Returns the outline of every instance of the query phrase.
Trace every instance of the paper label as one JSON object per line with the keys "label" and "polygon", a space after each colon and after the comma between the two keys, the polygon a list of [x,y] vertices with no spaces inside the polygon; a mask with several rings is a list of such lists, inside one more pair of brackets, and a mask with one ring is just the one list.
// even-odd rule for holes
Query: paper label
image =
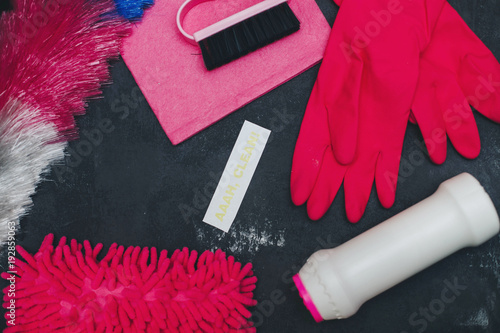
{"label": "paper label", "polygon": [[270,130],[266,129],[247,121],[245,121],[230,156],[203,220],[206,223],[226,232],[228,232],[235,218],[263,152],[271,132]]}

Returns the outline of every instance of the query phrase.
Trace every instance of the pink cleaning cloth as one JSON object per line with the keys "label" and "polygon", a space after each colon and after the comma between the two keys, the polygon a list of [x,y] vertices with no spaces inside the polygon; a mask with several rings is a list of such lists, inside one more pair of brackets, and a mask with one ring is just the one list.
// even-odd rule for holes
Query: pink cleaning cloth
{"label": "pink cleaning cloth", "polygon": [[[175,146],[234,111],[259,97],[318,63],[322,58],[331,28],[314,0],[289,0],[290,7],[301,23],[300,31],[210,72],[205,68],[199,47],[188,43],[177,29],[176,22],[176,14],[184,0],[157,0],[153,8],[146,13],[142,22],[136,25],[132,34],[125,42],[122,56],[167,135]],[[258,0],[219,0],[205,2],[193,8],[186,16],[183,28],[190,34],[259,2]]]}

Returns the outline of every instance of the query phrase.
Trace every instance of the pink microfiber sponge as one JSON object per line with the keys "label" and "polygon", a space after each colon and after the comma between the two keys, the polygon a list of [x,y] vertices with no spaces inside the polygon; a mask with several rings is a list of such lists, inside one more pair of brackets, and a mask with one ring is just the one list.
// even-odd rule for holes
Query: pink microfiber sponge
{"label": "pink microfiber sponge", "polygon": [[223,251],[205,251],[198,257],[197,251],[190,251],[186,248],[175,251],[168,259],[166,249],[158,253],[156,248],[124,247],[113,243],[102,260],[96,259],[104,245],[98,244],[93,249],[88,241],[80,245],[74,238],[68,245],[64,236],[57,246],[53,245],[54,235],[49,233],[45,238],[38,252],[33,256],[19,246],[15,247],[24,260],[15,259],[15,274],[2,273],[2,278],[15,280],[15,293],[7,287],[4,291],[4,308],[15,301],[15,326],[8,327],[3,333],[23,332],[256,332],[252,322],[247,321],[251,314],[247,307],[257,305],[252,295],[257,279],[253,274],[251,263],[242,265],[231,256],[227,257]]}

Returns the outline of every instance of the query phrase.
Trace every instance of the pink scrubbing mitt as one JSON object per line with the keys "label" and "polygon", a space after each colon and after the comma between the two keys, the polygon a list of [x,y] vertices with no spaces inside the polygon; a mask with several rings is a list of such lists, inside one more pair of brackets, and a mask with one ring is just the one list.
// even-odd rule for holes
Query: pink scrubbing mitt
{"label": "pink scrubbing mitt", "polygon": [[242,265],[231,256],[227,257],[223,251],[205,251],[198,257],[197,251],[190,251],[186,248],[175,251],[168,259],[166,249],[158,253],[156,248],[124,247],[113,243],[102,261],[96,258],[104,245],[100,244],[92,248],[88,241],[84,241],[83,246],[73,239],[68,246],[64,236],[57,246],[53,245],[54,236],[50,233],[43,242],[38,252],[33,256],[17,245],[17,251],[25,260],[15,260],[15,274],[1,273],[4,279],[15,279],[15,292],[9,295],[10,287],[4,289],[4,308],[15,302],[15,325],[6,329],[4,333],[21,332],[247,332],[255,332],[254,324],[248,321],[251,315],[247,307],[257,305],[252,295],[257,279],[253,274],[251,264]]}

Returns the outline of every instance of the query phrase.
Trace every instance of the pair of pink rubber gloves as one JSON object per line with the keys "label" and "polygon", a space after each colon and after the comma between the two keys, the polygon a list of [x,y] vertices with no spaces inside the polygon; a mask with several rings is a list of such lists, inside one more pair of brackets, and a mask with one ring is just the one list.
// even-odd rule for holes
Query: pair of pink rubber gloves
{"label": "pair of pink rubber gloves", "polygon": [[292,201],[297,205],[306,204],[309,217],[314,220],[321,218],[329,208],[343,181],[347,216],[351,222],[358,222],[364,213],[374,181],[381,204],[388,209],[394,204],[403,143],[408,120],[418,124],[425,140],[430,157],[438,165],[446,160],[447,136],[458,152],[466,158],[476,158],[480,150],[479,134],[470,105],[493,121],[500,122],[500,65],[491,52],[469,28],[456,11],[445,0],[334,0],[341,6],[334,24],[318,76],[309,100],[294,153],[291,180]]}

